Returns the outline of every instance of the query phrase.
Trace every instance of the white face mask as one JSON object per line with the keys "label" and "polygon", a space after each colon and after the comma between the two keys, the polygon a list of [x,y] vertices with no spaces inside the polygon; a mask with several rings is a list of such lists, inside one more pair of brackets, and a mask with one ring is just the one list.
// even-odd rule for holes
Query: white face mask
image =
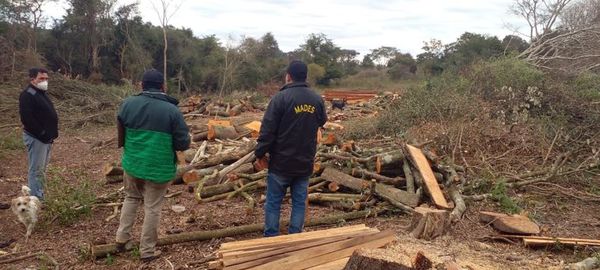
{"label": "white face mask", "polygon": [[47,91],[48,87],[48,81],[41,81],[43,82],[39,82],[36,86],[38,89],[42,90]]}

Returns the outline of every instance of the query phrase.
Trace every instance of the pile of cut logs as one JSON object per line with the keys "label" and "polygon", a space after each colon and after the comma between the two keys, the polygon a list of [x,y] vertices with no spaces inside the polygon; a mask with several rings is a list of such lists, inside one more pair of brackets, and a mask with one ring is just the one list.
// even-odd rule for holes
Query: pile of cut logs
{"label": "pile of cut logs", "polygon": [[264,106],[251,103],[251,96],[247,96],[243,98],[239,99],[235,102],[225,102],[221,100],[213,100],[209,98],[205,98],[195,95],[182,100],[178,105],[183,114],[187,116],[206,115],[224,117],[230,117],[239,115],[243,112],[247,111],[251,112],[263,110]]}
{"label": "pile of cut logs", "polygon": [[[382,207],[414,214],[412,230],[414,237],[432,239],[444,233],[450,223],[461,218],[466,208],[460,192],[465,180],[463,176],[464,169],[458,166],[439,165],[438,158],[434,153],[406,144],[400,143],[393,139],[382,139],[357,142],[350,141],[342,142],[336,135],[336,130],[344,127],[336,123],[328,122],[324,131],[318,135],[319,146],[315,159],[314,172],[310,180],[308,202],[314,204],[349,212]],[[221,120],[211,120],[203,119],[199,122],[188,121],[192,134],[193,148],[177,155],[180,162],[175,183],[185,183],[198,201],[204,203],[238,197],[244,198],[248,203],[248,211],[253,211],[258,204],[264,201],[264,193],[267,171],[256,171],[252,163],[255,159],[253,152],[256,146],[256,138],[260,129],[260,122],[253,118],[248,119],[239,116]],[[122,180],[122,172],[117,164],[107,164],[103,170],[109,182],[117,182]],[[249,96],[234,107],[250,109]],[[188,98],[184,104],[202,104],[202,98]],[[211,111],[209,104],[214,107],[214,103],[206,103],[206,111]],[[376,97],[368,102],[372,103],[380,100]]]}

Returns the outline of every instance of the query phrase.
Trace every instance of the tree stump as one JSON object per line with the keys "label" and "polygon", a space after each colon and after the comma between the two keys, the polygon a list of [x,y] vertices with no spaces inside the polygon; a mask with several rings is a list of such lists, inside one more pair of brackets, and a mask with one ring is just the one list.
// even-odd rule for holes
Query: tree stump
{"label": "tree stump", "polygon": [[421,207],[417,207],[413,216],[412,222],[409,228],[412,236],[419,239],[430,240],[434,239],[439,236],[443,235],[450,223],[449,212],[445,210],[433,209]]}
{"label": "tree stump", "polygon": [[400,254],[393,254],[383,249],[358,249],[353,253],[345,267],[342,269],[347,270],[360,270],[364,269],[375,270],[412,270],[410,257]]}

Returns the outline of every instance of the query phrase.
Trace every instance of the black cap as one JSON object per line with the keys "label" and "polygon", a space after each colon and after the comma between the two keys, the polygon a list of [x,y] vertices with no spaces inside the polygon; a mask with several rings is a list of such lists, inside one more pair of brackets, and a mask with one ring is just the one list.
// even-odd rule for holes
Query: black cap
{"label": "black cap", "polygon": [[146,82],[162,84],[164,83],[164,79],[163,74],[155,69],[151,69],[147,71],[143,74],[142,82]]}
{"label": "black cap", "polygon": [[306,81],[308,69],[306,64],[303,62],[299,60],[295,60],[291,62],[290,63],[287,69],[287,73],[290,75],[291,79],[295,82],[304,82]]}

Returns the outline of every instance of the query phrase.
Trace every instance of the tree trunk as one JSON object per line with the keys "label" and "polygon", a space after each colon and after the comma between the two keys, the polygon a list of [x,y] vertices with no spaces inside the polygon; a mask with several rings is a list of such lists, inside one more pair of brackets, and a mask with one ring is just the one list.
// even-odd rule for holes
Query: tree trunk
{"label": "tree trunk", "polygon": [[444,234],[450,223],[449,216],[449,212],[445,210],[434,209],[419,207],[417,207],[413,216],[412,223],[409,229],[411,232],[410,234],[414,237],[420,239],[431,240],[435,238]]}
{"label": "tree trunk", "polygon": [[403,170],[406,180],[406,187],[408,192],[411,193],[415,193],[416,189],[415,188],[415,183],[411,169],[409,164],[406,159],[404,159]]}
{"label": "tree trunk", "polygon": [[[378,196],[383,198],[389,201],[396,206],[405,205],[409,207],[400,207],[407,210],[411,207],[417,206],[419,202],[419,198],[415,195],[399,189],[397,189],[391,186],[380,184],[375,185],[375,190],[370,190]],[[357,192],[362,192],[371,188],[371,182],[352,177],[338,170],[330,168],[326,168],[321,176],[324,179],[331,182],[335,182],[341,185],[349,188]]]}
{"label": "tree trunk", "polygon": [[351,173],[353,175],[351,176],[360,177],[364,179],[367,178],[368,180],[373,179],[377,180],[378,184],[379,183],[396,186],[400,186],[404,184],[406,180],[401,177],[397,177],[393,178],[385,176],[359,168],[354,168]]}
{"label": "tree trunk", "polygon": [[207,168],[191,170],[183,174],[183,182],[187,184],[195,183],[201,179],[205,176],[213,174],[215,170],[220,171],[218,170],[222,170],[225,166],[221,164]]}
{"label": "tree trunk", "polygon": [[[167,33],[167,24],[166,26],[164,22],[163,25],[163,39],[164,43],[163,56],[163,74],[164,84],[165,92],[168,88],[167,73],[167,52],[168,48]],[[163,16],[168,16],[167,14],[163,14]]]}
{"label": "tree trunk", "polygon": [[357,249],[352,255],[343,270],[361,270],[365,269],[374,270],[413,270],[411,259],[407,256],[403,254],[392,254],[388,251],[384,249]]}
{"label": "tree trunk", "polygon": [[384,167],[390,167],[390,166],[395,168],[397,167],[399,168],[401,164],[405,157],[404,153],[400,150],[396,150],[398,151],[395,151],[378,155],[376,160],[375,167],[377,173],[381,173],[383,171]]}
{"label": "tree trunk", "polygon": [[[253,224],[208,231],[202,231],[186,232],[178,234],[170,235],[158,239],[157,246],[162,246],[192,241],[199,241],[208,240],[216,238],[222,238],[235,236],[255,232],[261,232],[264,228],[264,223],[259,223],[257,224]],[[368,217],[377,215],[381,210],[367,210],[361,211],[328,216],[314,219],[306,222],[305,227],[316,226],[328,224],[334,224],[340,222],[340,220],[345,220],[345,221]],[[95,258],[105,257],[109,254],[113,254],[117,252],[115,244],[106,244],[102,245],[92,246],[91,255]],[[289,222],[285,219],[282,223],[282,226],[286,226]]]}
{"label": "tree trunk", "polygon": [[236,139],[239,135],[236,130],[234,126],[219,126],[217,125],[210,129],[206,137],[210,140],[219,139],[223,140],[228,139]]}
{"label": "tree trunk", "polygon": [[463,215],[466,210],[466,205],[461,195],[459,189],[454,186],[452,186],[449,190],[449,194],[452,199],[454,202],[454,208],[450,215],[450,218],[451,222],[455,222],[461,219]]}

